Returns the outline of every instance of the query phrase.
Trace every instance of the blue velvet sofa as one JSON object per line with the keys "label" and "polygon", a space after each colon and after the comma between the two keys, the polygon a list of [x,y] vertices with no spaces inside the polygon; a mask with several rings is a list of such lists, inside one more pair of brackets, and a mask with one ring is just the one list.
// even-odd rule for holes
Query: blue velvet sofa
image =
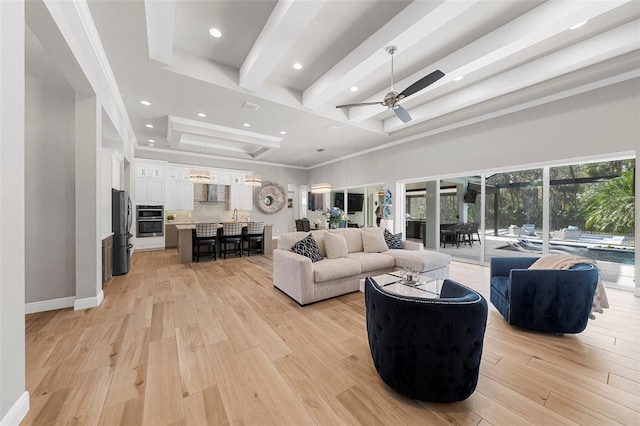
{"label": "blue velvet sofa", "polygon": [[599,277],[597,268],[590,264],[578,264],[569,269],[527,269],[539,258],[535,257],[514,257],[512,258],[492,258],[490,274],[490,300],[509,324],[543,332],[557,334],[582,332],[587,325]]}
{"label": "blue velvet sofa", "polygon": [[404,395],[419,400],[444,403],[464,400],[474,392],[478,379],[488,309],[486,300],[478,293],[452,280],[444,280],[439,298],[428,299],[397,295],[386,291],[369,276],[365,281],[365,296],[367,331],[370,348],[376,370],[387,385]]}

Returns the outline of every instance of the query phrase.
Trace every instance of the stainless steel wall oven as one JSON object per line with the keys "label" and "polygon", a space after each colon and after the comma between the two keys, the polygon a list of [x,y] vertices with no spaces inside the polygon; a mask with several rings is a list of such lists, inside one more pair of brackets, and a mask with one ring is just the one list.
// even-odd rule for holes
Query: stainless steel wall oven
{"label": "stainless steel wall oven", "polygon": [[137,230],[136,235],[138,238],[149,237],[156,237],[164,235],[164,207],[161,205],[148,206],[150,205],[138,205],[136,208],[136,214]]}

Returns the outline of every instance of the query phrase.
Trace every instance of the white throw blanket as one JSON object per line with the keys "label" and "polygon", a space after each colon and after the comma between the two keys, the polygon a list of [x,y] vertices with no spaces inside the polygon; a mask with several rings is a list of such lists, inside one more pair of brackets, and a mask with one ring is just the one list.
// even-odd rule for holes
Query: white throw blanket
{"label": "white throw blanket", "polygon": [[[578,256],[559,254],[553,254],[551,255],[543,256],[532,264],[528,269],[569,269],[577,264],[590,264],[597,267],[596,261],[592,259]],[[591,319],[595,319],[594,311],[603,314],[603,308],[609,308],[608,301],[603,283],[599,272],[598,275],[598,281],[595,294],[593,299],[591,312],[589,318]]]}

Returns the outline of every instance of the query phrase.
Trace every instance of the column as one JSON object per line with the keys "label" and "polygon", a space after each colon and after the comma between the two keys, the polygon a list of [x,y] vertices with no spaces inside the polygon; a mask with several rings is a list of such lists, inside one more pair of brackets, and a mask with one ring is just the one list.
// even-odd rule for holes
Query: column
{"label": "column", "polygon": [[0,274],[0,424],[19,424],[29,408],[29,395],[26,390],[25,373],[25,200],[24,184],[25,162],[24,116],[25,98],[24,40],[25,26],[25,5],[23,1],[0,1],[0,94],[0,188]]}
{"label": "column", "polygon": [[75,129],[75,233],[76,251],[75,255],[76,265],[76,300],[74,306],[76,310],[99,306],[103,299],[101,271],[100,180],[101,182],[100,163],[102,120],[102,109],[95,96],[91,96],[76,100]]}

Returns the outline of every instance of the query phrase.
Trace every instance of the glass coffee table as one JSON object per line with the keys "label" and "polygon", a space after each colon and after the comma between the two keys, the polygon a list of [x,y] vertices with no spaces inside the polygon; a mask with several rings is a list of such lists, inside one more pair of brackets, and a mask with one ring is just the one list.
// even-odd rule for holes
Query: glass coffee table
{"label": "glass coffee table", "polygon": [[[394,272],[372,277],[377,283],[387,291],[395,294],[426,298],[438,298],[443,280],[432,278],[421,274],[418,281],[409,283],[403,280],[401,275],[402,271]],[[364,287],[365,279],[360,279],[360,291],[364,293]]]}

